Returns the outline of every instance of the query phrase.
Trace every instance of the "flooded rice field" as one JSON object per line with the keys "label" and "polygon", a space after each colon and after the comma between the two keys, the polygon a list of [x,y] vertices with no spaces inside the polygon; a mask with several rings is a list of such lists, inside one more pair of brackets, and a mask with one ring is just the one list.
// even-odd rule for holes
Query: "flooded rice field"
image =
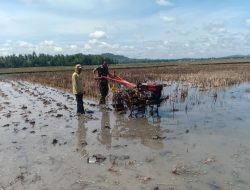
{"label": "flooded rice field", "polygon": [[[94,102],[86,100],[84,105],[88,113],[83,116],[75,116],[75,110],[76,105],[73,95],[56,89],[21,81],[3,80],[0,85],[0,189],[8,190],[17,189],[47,190],[54,189],[99,189],[124,190],[128,189],[157,190],[183,190],[187,189],[200,190],[248,190],[250,186],[250,119],[249,115],[250,107],[250,84],[246,83],[221,89],[205,90],[184,84],[169,83],[164,89],[164,94],[171,97],[159,108],[159,114],[152,114],[148,111],[145,116],[140,115],[130,118],[127,113],[114,112],[111,106],[103,107],[96,106]],[[179,92],[185,88],[187,92],[186,97],[181,97]]]}

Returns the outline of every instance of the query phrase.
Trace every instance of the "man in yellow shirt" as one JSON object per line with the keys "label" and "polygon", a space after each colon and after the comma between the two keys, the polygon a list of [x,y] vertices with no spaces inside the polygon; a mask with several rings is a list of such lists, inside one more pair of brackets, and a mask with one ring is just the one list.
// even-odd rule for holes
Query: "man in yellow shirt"
{"label": "man in yellow shirt", "polygon": [[77,114],[85,114],[84,108],[83,105],[83,84],[82,79],[80,75],[82,71],[82,66],[79,64],[78,63],[75,67],[75,71],[72,76],[72,80],[73,94],[75,94],[77,103]]}

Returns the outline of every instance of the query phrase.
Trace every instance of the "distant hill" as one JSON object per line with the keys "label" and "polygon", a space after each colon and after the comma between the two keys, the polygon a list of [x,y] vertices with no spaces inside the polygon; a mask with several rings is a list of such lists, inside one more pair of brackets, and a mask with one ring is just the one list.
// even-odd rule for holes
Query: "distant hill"
{"label": "distant hill", "polygon": [[230,59],[232,58],[234,59],[243,58],[250,58],[250,55],[230,55],[232,56],[221,57],[225,59],[227,58],[231,58]]}
{"label": "distant hill", "polygon": [[107,58],[114,61],[114,62],[119,63],[124,63],[122,64],[126,63],[130,63],[135,61],[138,59],[133,59],[126,57],[122,55],[117,55],[110,53],[105,53],[100,55],[103,56],[101,57]]}
{"label": "distant hill", "polygon": [[195,61],[214,60],[230,60],[235,59],[237,60],[242,59],[242,61],[248,59],[250,59],[250,55],[234,55],[222,57],[204,58],[191,58],[173,59],[139,59],[129,58],[125,56],[121,55],[117,55],[110,53],[105,53],[100,55],[103,57],[112,60],[114,63],[119,64],[139,63],[156,63],[163,62],[165,63],[170,62],[174,62],[191,61]]}
{"label": "distant hill", "polygon": [[129,58],[125,56],[121,55],[117,55],[110,53],[105,53],[100,55],[103,57],[109,59],[118,64],[122,64],[135,63],[143,63],[162,62],[162,61],[167,62],[171,60],[167,59],[139,59]]}

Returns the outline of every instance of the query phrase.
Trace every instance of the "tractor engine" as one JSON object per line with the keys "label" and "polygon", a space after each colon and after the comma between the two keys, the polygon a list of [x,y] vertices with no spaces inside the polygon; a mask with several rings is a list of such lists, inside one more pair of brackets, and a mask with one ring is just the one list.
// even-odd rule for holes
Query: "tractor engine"
{"label": "tractor engine", "polygon": [[161,102],[161,98],[162,94],[163,86],[162,84],[148,83],[143,83],[139,85],[138,84],[138,89],[139,91],[143,91],[147,93],[148,94],[147,97],[147,104],[152,105],[159,105]]}
{"label": "tractor engine", "polygon": [[116,111],[120,111],[125,109],[126,107],[131,111],[133,112],[134,110],[141,111],[145,111],[147,105],[152,106],[156,105],[158,108],[163,99],[161,98],[162,94],[163,85],[159,84],[149,83],[140,83],[135,87],[137,88],[129,89],[124,89],[114,93],[113,95],[112,104]]}

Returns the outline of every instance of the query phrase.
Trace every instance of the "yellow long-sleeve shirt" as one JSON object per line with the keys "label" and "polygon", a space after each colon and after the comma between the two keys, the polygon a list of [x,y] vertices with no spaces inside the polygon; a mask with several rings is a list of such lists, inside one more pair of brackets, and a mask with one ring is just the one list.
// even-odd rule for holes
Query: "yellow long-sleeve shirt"
{"label": "yellow long-sleeve shirt", "polygon": [[83,93],[83,86],[82,79],[80,75],[78,73],[74,72],[72,76],[72,80],[73,94],[76,94]]}

